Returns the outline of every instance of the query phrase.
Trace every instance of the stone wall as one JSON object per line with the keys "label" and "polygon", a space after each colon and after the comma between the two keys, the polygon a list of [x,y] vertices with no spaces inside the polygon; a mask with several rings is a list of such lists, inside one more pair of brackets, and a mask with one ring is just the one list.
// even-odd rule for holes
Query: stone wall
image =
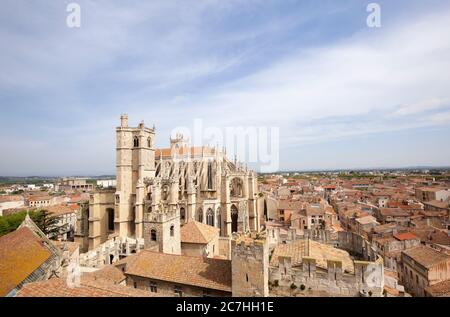
{"label": "stone wall", "polygon": [[309,257],[303,257],[301,265],[293,267],[291,257],[279,257],[279,266],[270,266],[270,284],[274,287],[280,287],[286,289],[294,289],[318,291],[323,291],[333,296],[382,296],[384,284],[383,264],[382,261],[372,262],[358,261],[354,261],[354,274],[343,272],[341,261],[328,260],[326,269],[316,267],[316,259]]}
{"label": "stone wall", "polygon": [[260,297],[269,295],[268,284],[268,278],[269,274],[268,269],[268,264],[269,260],[268,253],[268,244],[266,238],[258,239],[259,238],[254,239],[248,235],[244,236],[235,235],[231,243],[232,255],[232,292],[234,297]]}
{"label": "stone wall", "polygon": [[338,247],[349,252],[350,254],[355,255],[365,260],[370,261],[375,261],[378,257],[375,248],[373,248],[370,242],[363,237],[355,233],[351,232],[342,231],[338,233]]}
{"label": "stone wall", "polygon": [[224,257],[227,259],[231,259],[231,241],[230,237],[219,237],[218,241],[219,255]]}

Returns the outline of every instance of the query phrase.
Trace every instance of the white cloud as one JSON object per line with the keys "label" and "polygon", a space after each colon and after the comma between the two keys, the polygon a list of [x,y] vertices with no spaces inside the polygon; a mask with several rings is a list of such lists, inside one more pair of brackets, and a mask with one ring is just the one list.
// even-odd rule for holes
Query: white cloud
{"label": "white cloud", "polygon": [[[423,16],[413,21],[403,21],[394,29],[382,28],[377,34],[368,29],[347,40],[317,48],[297,52],[268,68],[217,89],[214,93],[199,99],[195,112],[203,115],[206,121],[220,126],[245,124],[280,125],[283,138],[289,145],[301,144],[303,140],[326,140],[335,136],[355,135],[446,124],[445,120],[429,120],[425,117],[412,115],[433,110],[444,110],[449,107],[450,93],[448,86],[450,79],[450,31],[448,27],[450,20],[450,11]],[[332,124],[337,120],[346,120],[340,124]]]}
{"label": "white cloud", "polygon": [[446,106],[450,106],[450,100],[446,100],[438,98],[430,98],[432,99],[423,100],[419,102],[413,104],[400,106],[391,116],[398,116],[411,115],[420,113],[441,108]]}

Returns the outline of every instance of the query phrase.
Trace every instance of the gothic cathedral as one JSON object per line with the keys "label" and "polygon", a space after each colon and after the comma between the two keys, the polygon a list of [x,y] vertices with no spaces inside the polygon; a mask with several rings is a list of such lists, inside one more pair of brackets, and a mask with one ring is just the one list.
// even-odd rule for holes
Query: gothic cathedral
{"label": "gothic cathedral", "polygon": [[128,127],[128,115],[121,115],[121,125],[116,128],[116,189],[98,190],[90,196],[89,213],[83,221],[86,225],[84,240],[85,248],[91,250],[113,237],[129,237],[144,242],[145,248],[154,248],[165,253],[180,254],[180,227],[193,220],[218,228],[222,237],[231,237],[232,232],[260,231],[260,218],[257,201],[257,177],[255,172],[248,170],[241,163],[229,161],[224,150],[220,150],[216,147],[194,147],[181,135],[171,138],[169,148],[155,149],[155,128],[146,128],[143,122],[136,127]]}

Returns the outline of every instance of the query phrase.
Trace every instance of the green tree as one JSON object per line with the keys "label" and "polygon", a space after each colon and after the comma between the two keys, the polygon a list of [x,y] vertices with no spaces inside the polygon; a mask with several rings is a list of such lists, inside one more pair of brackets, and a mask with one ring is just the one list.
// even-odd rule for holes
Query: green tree
{"label": "green tree", "polygon": [[41,210],[35,220],[34,218],[33,220],[40,229],[45,234],[50,238],[55,238],[59,235],[65,232],[67,229],[68,224],[61,225],[60,226],[58,217],[53,215],[49,212],[46,210]]}
{"label": "green tree", "polygon": [[[30,217],[36,224],[40,229],[45,234],[50,238],[56,238],[60,234],[66,231],[67,227],[67,224],[60,226],[58,223],[58,218],[50,213],[46,210],[28,210]],[[28,211],[22,211],[17,213],[5,216],[0,216],[0,236],[7,234],[17,229],[24,220]]]}
{"label": "green tree", "polygon": [[[0,217],[0,236],[11,232],[17,229],[17,228],[24,220],[27,213],[26,211],[22,211],[17,213],[5,216]],[[39,211],[31,210],[30,209],[29,213],[32,220],[34,221],[39,218]]]}

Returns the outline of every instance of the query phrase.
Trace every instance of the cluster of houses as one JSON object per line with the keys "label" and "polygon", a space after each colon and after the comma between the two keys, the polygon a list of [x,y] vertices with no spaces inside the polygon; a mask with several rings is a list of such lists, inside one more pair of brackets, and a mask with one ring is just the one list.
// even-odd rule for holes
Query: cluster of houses
{"label": "cluster of houses", "polygon": [[405,175],[378,175],[362,178],[341,177],[337,175],[318,176],[310,175],[291,177],[276,175],[267,175],[260,180],[260,190],[264,193],[266,225],[277,229],[287,237],[294,231],[297,236],[306,236],[337,246],[339,232],[353,233],[364,238],[368,245],[383,259],[385,284],[384,289],[385,296],[450,296],[450,220],[449,216],[450,194],[450,181],[438,181],[430,176]]}

